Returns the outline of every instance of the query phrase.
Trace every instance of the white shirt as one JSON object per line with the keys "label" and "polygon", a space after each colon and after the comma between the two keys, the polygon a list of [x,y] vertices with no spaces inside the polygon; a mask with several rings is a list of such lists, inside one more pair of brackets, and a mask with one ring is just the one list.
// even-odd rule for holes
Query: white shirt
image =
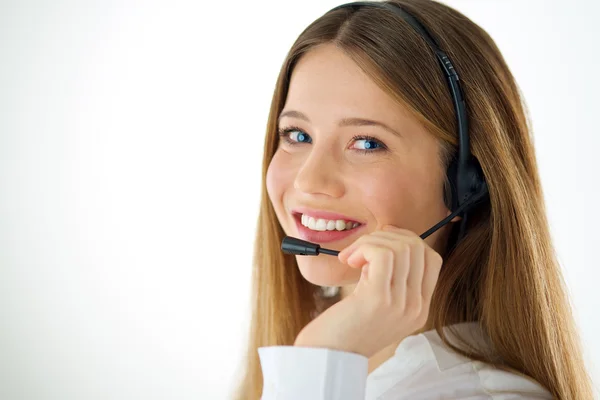
{"label": "white shirt", "polygon": [[[409,336],[400,343],[392,357],[368,374],[368,358],[359,354],[323,348],[284,346],[259,347],[258,351],[264,378],[262,400],[401,400],[466,399],[473,400],[552,399],[551,394],[539,384],[515,374],[503,371],[486,364],[458,355],[443,343],[434,329],[420,334]],[[475,341],[476,345],[488,346],[476,323],[463,323],[455,326]],[[450,341],[454,344],[451,333],[447,330]]]}

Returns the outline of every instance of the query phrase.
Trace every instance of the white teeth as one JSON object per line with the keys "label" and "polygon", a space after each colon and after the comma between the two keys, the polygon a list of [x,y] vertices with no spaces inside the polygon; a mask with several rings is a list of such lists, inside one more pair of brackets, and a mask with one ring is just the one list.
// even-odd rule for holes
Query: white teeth
{"label": "white teeth", "polygon": [[335,230],[336,224],[336,222],[332,220],[329,220],[327,223],[327,230],[330,231]]}
{"label": "white teeth", "polygon": [[327,221],[323,219],[318,219],[316,225],[316,230],[321,231],[325,231],[327,226]]}
{"label": "white teeth", "polygon": [[312,230],[321,231],[331,231],[335,230],[340,231],[347,230],[355,228],[361,224],[356,222],[340,220],[336,220],[316,219],[307,215],[302,214],[301,219],[301,223],[305,226]]}

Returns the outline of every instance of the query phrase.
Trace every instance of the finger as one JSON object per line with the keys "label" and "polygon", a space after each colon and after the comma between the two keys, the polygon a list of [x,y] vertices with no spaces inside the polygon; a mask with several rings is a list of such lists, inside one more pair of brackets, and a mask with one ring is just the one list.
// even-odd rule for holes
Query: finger
{"label": "finger", "polygon": [[394,252],[389,248],[370,243],[367,243],[360,246],[348,259],[348,264],[362,266],[368,263],[368,272],[360,277],[365,279],[367,284],[381,294],[385,291],[389,291],[394,271]]}
{"label": "finger", "polygon": [[[411,292],[411,296],[421,296],[423,283],[425,256],[425,248],[422,243],[415,241],[408,246],[410,257],[410,266],[406,280],[406,290]],[[397,281],[393,281],[393,286]]]}
{"label": "finger", "polygon": [[410,262],[410,245],[405,242],[400,244],[396,244],[393,254],[393,263],[392,267],[393,271],[390,283],[390,294],[395,297],[394,304],[400,309],[404,309],[406,304],[407,284],[407,278],[410,272],[411,267]]}
{"label": "finger", "polygon": [[347,259],[354,251],[364,240],[363,238],[365,238],[369,236],[370,235],[363,235],[356,240],[348,246],[340,251],[338,255],[338,259],[343,263],[347,263]]}
{"label": "finger", "polygon": [[434,250],[430,250],[425,252],[425,264],[423,281],[422,288],[422,297],[424,301],[424,305],[428,307],[440,274],[442,263],[443,265],[443,260],[439,253],[435,252]]}
{"label": "finger", "polygon": [[338,255],[339,260],[345,263],[347,258],[351,255],[356,248],[367,240],[371,237],[375,237],[388,238],[393,240],[397,240],[404,236],[413,236],[417,237],[415,233],[407,230],[398,228],[390,225],[386,225],[383,229],[386,229],[386,231],[380,230],[374,231],[368,234],[366,234],[360,237],[348,246],[340,251]]}
{"label": "finger", "polygon": [[338,258],[343,262],[355,268],[362,267],[362,264],[354,263],[352,265],[347,262],[360,246],[366,244],[370,244],[393,248],[398,245],[399,239],[397,235],[389,237],[384,237],[376,235],[372,232],[371,234],[365,235],[360,238],[351,245],[338,254]]}
{"label": "finger", "polygon": [[387,304],[392,304],[394,294],[391,289],[391,283],[395,272],[395,255],[394,250],[388,247],[383,247],[373,246],[365,248],[365,253],[370,260],[369,263],[368,282],[377,294],[385,296]]}
{"label": "finger", "polygon": [[405,229],[398,228],[390,225],[386,225],[380,230],[376,230],[370,234],[374,236],[396,238],[405,238],[410,240],[413,239],[422,239],[415,232]]}
{"label": "finger", "polygon": [[405,237],[407,236],[397,232],[379,231],[375,231],[369,234],[372,236],[377,237],[388,238],[397,240],[400,238]]}

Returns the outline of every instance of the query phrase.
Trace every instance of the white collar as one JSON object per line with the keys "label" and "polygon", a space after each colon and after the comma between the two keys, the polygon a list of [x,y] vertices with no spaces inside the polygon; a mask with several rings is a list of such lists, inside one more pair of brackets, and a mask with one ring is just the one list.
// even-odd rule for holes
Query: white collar
{"label": "white collar", "polygon": [[[449,341],[460,348],[459,342],[456,338],[451,329],[455,331],[467,340],[469,344],[475,346],[478,351],[488,352],[491,346],[489,339],[483,332],[478,322],[465,322],[444,327],[443,330]],[[463,356],[455,352],[443,342],[435,329],[421,333],[425,336],[435,356],[440,371],[468,362],[472,361],[471,359]]]}

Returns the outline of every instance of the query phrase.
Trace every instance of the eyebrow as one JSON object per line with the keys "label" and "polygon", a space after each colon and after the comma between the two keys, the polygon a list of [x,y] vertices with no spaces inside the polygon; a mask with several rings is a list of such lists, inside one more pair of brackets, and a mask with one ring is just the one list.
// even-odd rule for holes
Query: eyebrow
{"label": "eyebrow", "polygon": [[[338,125],[339,127],[354,126],[378,126],[399,137],[403,137],[401,134],[387,125],[381,122],[369,119],[353,117],[351,118],[344,118],[340,120]],[[278,120],[278,124],[282,118],[287,116],[296,118],[301,119],[307,122],[310,122],[309,118],[301,112],[293,110],[289,110],[280,114]]]}

